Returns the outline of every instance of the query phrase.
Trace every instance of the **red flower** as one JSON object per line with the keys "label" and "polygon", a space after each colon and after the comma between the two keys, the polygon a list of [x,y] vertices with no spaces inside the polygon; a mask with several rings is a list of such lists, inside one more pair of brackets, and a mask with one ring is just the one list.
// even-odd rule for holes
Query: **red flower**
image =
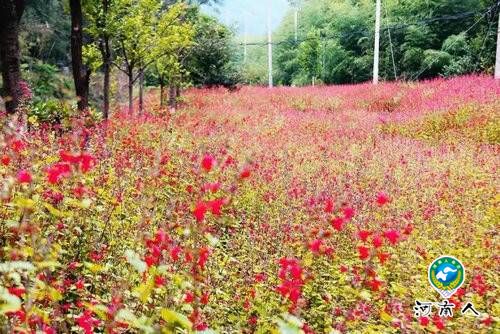
{"label": "red flower", "polygon": [[185,294],[184,298],[184,302],[189,304],[190,302],[191,304],[194,300],[194,296],[195,297],[193,292],[189,291],[188,290]]}
{"label": "red flower", "polygon": [[493,321],[493,318],[490,316],[488,316],[488,317],[482,320],[481,319],[481,323],[485,326],[489,326],[488,327],[492,325]]}
{"label": "red flower", "polygon": [[376,202],[378,206],[382,206],[390,202],[390,200],[389,196],[382,192],[378,193],[376,198]]}
{"label": "red flower", "polygon": [[206,171],[208,172],[211,171],[215,163],[215,160],[213,156],[208,154],[206,154],[203,158],[201,164],[202,168]]}
{"label": "red flower", "polygon": [[179,254],[180,254],[182,250],[181,247],[177,246],[174,246],[170,251],[170,255],[172,260],[174,261],[178,261],[179,259]]}
{"label": "red flower", "polygon": [[414,226],[410,223],[406,225],[403,231],[403,234],[408,235],[410,235],[412,233]]}
{"label": "red flower", "polygon": [[84,281],[85,280],[81,279],[79,280],[75,283],[75,287],[79,290],[83,290],[84,288]]}
{"label": "red flower", "polygon": [[384,232],[384,237],[393,245],[395,245],[398,241],[400,237],[400,233],[397,230],[391,229]]}
{"label": "red flower", "polygon": [[364,246],[358,246],[358,250],[359,256],[361,260],[365,260],[369,258],[370,256],[370,249],[368,247]]}
{"label": "red flower", "polygon": [[18,172],[17,177],[17,181],[20,183],[30,183],[32,182],[32,178],[31,174],[27,171],[26,170],[22,170]]}
{"label": "red flower", "polygon": [[344,218],[347,220],[349,220],[353,218],[355,214],[355,209],[351,207],[345,207],[342,209],[343,215],[344,213]]}
{"label": "red flower", "polygon": [[371,234],[371,232],[366,230],[360,230],[359,232],[358,230],[358,235],[359,239],[363,241],[364,243],[367,239]]}
{"label": "red flower", "polygon": [[388,253],[378,253],[377,256],[381,264],[383,264],[389,259],[391,255]]}
{"label": "red flower", "polygon": [[260,273],[255,274],[254,278],[256,283],[260,282],[263,282],[266,278],[266,274],[262,272]]}
{"label": "red flower", "polygon": [[321,239],[317,239],[312,241],[309,243],[309,249],[315,254],[319,253],[322,244],[322,240]]}
{"label": "red flower", "polygon": [[155,286],[159,287],[164,286],[167,280],[166,279],[166,278],[160,275],[159,275],[155,277]]}
{"label": "red flower", "polygon": [[419,319],[419,323],[420,325],[425,327],[426,326],[429,324],[430,320],[428,317],[420,317]]}
{"label": "red flower", "polygon": [[239,179],[245,179],[250,177],[251,173],[251,171],[249,167],[245,167],[240,173],[239,177],[241,178]]}
{"label": "red flower", "polygon": [[432,318],[434,324],[439,330],[443,330],[445,328],[445,324],[443,319],[440,317],[436,315]]}
{"label": "red flower", "polygon": [[26,144],[21,140],[17,139],[17,140],[12,141],[11,146],[12,150],[17,153],[20,153],[26,146]]}
{"label": "red flower", "polygon": [[205,202],[201,202],[201,201],[197,203],[193,211],[193,214],[198,222],[202,222],[204,220],[205,216],[206,213],[209,208]]}
{"label": "red flower", "polygon": [[79,158],[80,162],[80,165],[82,172],[86,173],[87,172],[95,165],[95,160],[91,155],[87,154],[83,153],[85,154],[81,154]]}
{"label": "red flower", "polygon": [[340,217],[336,217],[338,218],[334,218],[331,223],[332,226],[335,230],[340,231],[343,229],[343,226],[345,222],[344,218]]}
{"label": "red flower", "polygon": [[197,265],[198,264],[202,270],[204,269],[210,253],[209,249],[206,247],[204,247],[200,249],[199,254]]}
{"label": "red flower", "polygon": [[332,213],[334,209],[334,204],[332,199],[327,199],[325,203],[324,212],[327,213]]}
{"label": "red flower", "polygon": [[225,203],[225,199],[221,198],[222,199],[217,199],[210,201],[207,203],[213,215],[220,216],[222,212],[221,211],[222,207]]}
{"label": "red flower", "polygon": [[158,263],[159,260],[158,257],[156,257],[152,255],[147,255],[144,260],[146,263],[148,267],[150,267]]}
{"label": "red flower", "polygon": [[372,238],[372,243],[375,248],[378,248],[382,246],[383,244],[383,240],[381,236],[377,235]]}
{"label": "red flower", "polygon": [[7,289],[9,293],[18,297],[20,297],[24,294],[26,290],[22,287],[11,287]]}
{"label": "red flower", "polygon": [[60,161],[65,162],[74,163],[78,163],[79,161],[79,157],[75,155],[73,155],[69,153],[64,151],[60,151],[59,153],[59,157]]}
{"label": "red flower", "polygon": [[204,305],[207,305],[209,302],[209,296],[210,296],[208,292],[204,292],[201,297],[200,299],[200,303]]}
{"label": "red flower", "polygon": [[71,172],[71,166],[67,163],[63,162],[59,162],[51,166],[47,171],[47,179],[49,183],[53,184],[57,184],[61,179],[63,177],[69,176]]}
{"label": "red flower", "polygon": [[377,278],[373,278],[373,279],[365,283],[371,288],[372,291],[378,291],[383,282],[378,280]]}
{"label": "red flower", "polygon": [[80,328],[82,328],[85,334],[91,334],[95,332],[93,330],[95,325],[96,327],[99,323],[99,321],[98,320],[92,317],[92,312],[88,310],[85,310],[82,315],[76,318],[77,323]]}
{"label": "red flower", "polygon": [[5,155],[2,155],[1,159],[1,163],[5,166],[9,165],[11,160],[11,158],[7,155],[3,154]]}

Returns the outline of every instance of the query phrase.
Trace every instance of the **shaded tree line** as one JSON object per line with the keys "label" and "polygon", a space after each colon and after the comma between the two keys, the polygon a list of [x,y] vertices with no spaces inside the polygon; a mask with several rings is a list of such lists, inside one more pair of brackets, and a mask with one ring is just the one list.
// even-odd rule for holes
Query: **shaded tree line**
{"label": "shaded tree line", "polygon": [[[104,118],[108,117],[110,108],[111,74],[113,68],[124,73],[128,79],[128,105],[131,112],[134,108],[134,87],[139,86],[139,110],[143,108],[143,91],[145,83],[159,83],[162,91],[162,104],[164,86],[169,85],[171,91],[178,95],[182,86],[188,83],[198,85],[226,85],[229,77],[236,77],[234,68],[229,68],[231,53],[228,47],[233,34],[229,29],[200,11],[199,5],[214,3],[218,0],[183,1],[163,0],[69,0],[65,1],[49,0],[5,0],[0,3],[0,58],[2,70],[2,93],[7,113],[13,114],[18,110],[22,96],[23,71],[37,72],[38,76],[46,79],[61,69],[71,67],[73,86],[77,99],[77,109],[82,112],[89,109],[89,87],[91,74],[102,73],[102,104],[98,106]],[[47,82],[42,89],[35,89],[36,93],[56,94]],[[206,56],[214,56],[207,61],[214,63],[208,65],[199,59]],[[171,103],[175,103],[175,98],[170,97]]]}

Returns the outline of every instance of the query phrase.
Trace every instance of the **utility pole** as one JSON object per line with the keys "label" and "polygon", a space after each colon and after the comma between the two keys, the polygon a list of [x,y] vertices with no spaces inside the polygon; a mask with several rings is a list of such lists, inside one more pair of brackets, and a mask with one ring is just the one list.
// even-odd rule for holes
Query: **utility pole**
{"label": "utility pole", "polygon": [[381,0],[376,0],[376,9],[375,32],[375,36],[374,55],[373,78],[373,85],[377,85],[379,81],[379,57],[380,35],[380,27],[381,5]]}
{"label": "utility pole", "polygon": [[272,2],[273,1],[269,0],[268,7],[268,23],[267,21],[268,29],[268,70],[269,88],[273,88],[273,79],[272,72],[273,68],[272,59],[272,35],[271,22],[271,18]]}
{"label": "utility pole", "polygon": [[244,48],[243,63],[246,64],[247,60],[247,16],[245,12],[244,17]]}
{"label": "utility pole", "polygon": [[497,45],[496,56],[495,75],[495,79],[496,79],[500,80],[500,13],[499,15],[499,19],[497,33]]}

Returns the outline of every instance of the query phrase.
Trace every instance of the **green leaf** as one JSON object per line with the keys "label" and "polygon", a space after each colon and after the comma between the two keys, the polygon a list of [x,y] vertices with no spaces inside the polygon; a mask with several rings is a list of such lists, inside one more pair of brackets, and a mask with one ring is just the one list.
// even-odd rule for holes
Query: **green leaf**
{"label": "green leaf", "polygon": [[162,319],[166,321],[168,325],[172,325],[175,327],[180,327],[185,329],[189,329],[193,326],[192,325],[188,318],[185,316],[172,310],[163,308],[161,311],[161,315]]}

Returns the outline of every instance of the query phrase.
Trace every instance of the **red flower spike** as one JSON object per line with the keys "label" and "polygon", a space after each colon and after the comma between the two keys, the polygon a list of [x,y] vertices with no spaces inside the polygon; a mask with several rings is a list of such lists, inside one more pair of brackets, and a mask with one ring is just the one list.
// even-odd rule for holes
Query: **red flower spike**
{"label": "red flower spike", "polygon": [[388,203],[390,202],[390,200],[389,196],[382,192],[381,192],[379,193],[378,193],[376,198],[376,202],[378,206],[383,206]]}
{"label": "red flower spike", "polygon": [[310,251],[314,253],[314,254],[318,254],[320,252],[321,246],[323,241],[321,239],[317,239],[312,241],[311,241],[308,246]]}
{"label": "red flower spike", "polygon": [[331,224],[332,226],[335,230],[340,231],[343,229],[343,226],[345,222],[344,218],[340,217],[339,217],[332,219]]}
{"label": "red flower spike", "polygon": [[10,164],[11,160],[11,158],[7,155],[3,154],[0,160],[2,164],[2,165],[6,166]]}
{"label": "red flower spike", "polygon": [[360,240],[364,242],[366,242],[368,238],[371,234],[371,232],[366,230],[359,230],[357,234]]}
{"label": "red flower spike", "polygon": [[384,237],[393,245],[397,244],[398,241],[400,237],[400,235],[399,231],[392,229],[384,232]]}
{"label": "red flower spike", "polygon": [[198,222],[202,222],[204,220],[207,210],[209,209],[206,203],[201,201],[197,203],[193,211],[193,214]]}
{"label": "red flower spike", "polygon": [[351,207],[344,207],[342,210],[343,214],[345,219],[348,220],[352,219],[355,215],[355,209]]}
{"label": "red flower spike", "polygon": [[203,158],[201,163],[201,167],[207,172],[211,171],[213,167],[215,164],[215,159],[212,155],[206,154]]}
{"label": "red flower spike", "polygon": [[373,246],[376,248],[380,248],[383,244],[383,240],[381,236],[377,235],[373,237],[372,242]]}
{"label": "red flower spike", "polygon": [[364,246],[358,246],[358,250],[359,256],[361,260],[365,260],[369,258],[370,256],[370,249],[368,247]]}
{"label": "red flower spike", "polygon": [[22,184],[28,184],[32,182],[32,178],[31,174],[27,171],[26,170],[22,170],[18,172],[17,177],[17,181]]}
{"label": "red flower spike", "polygon": [[251,175],[251,171],[249,167],[245,167],[240,173],[239,177],[241,178],[239,179],[245,179],[250,177]]}
{"label": "red flower spike", "polygon": [[332,199],[327,199],[325,202],[324,212],[327,213],[332,213],[334,209],[334,204]]}

